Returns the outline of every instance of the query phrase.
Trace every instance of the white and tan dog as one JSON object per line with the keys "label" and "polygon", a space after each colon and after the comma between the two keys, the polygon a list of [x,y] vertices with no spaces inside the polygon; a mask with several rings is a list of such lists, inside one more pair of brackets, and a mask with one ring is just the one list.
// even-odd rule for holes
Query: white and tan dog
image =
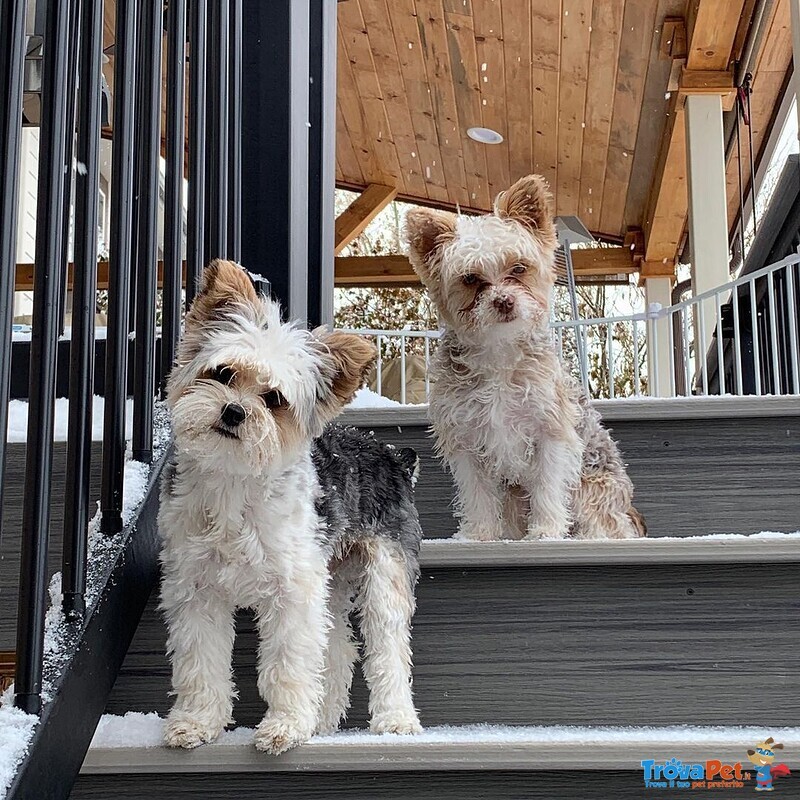
{"label": "white and tan dog", "polygon": [[217,261],[205,270],[202,289],[190,311],[167,390],[175,440],[174,456],[163,477],[159,523],[163,540],[161,606],[167,623],[175,702],[164,729],[167,745],[189,748],[214,740],[232,720],[233,686],[231,664],[236,608],[253,608],[259,633],[258,688],[269,709],[255,733],[255,747],[276,754],[307,740],[314,732],[335,730],[348,709],[350,686],[358,651],[351,627],[351,613],[358,616],[364,643],[364,672],[370,691],[371,729],[376,732],[412,733],[421,729],[412,698],[410,634],[421,531],[413,501],[416,455],[410,449],[395,451],[361,431],[327,424],[354,395],[375,355],[374,347],[358,337],[337,332],[307,331],[281,321],[278,304],[258,297],[247,275],[231,262]]}
{"label": "white and tan dog", "polygon": [[551,196],[543,177],[532,175],[518,181],[496,199],[494,214],[467,216],[417,208],[407,215],[406,236],[412,264],[433,298],[446,329],[433,361],[430,417],[440,450],[453,472],[458,492],[459,537],[472,540],[585,538],[630,538],[645,535],[644,520],[632,505],[633,488],[616,445],[557,356],[548,323],[557,242]]}

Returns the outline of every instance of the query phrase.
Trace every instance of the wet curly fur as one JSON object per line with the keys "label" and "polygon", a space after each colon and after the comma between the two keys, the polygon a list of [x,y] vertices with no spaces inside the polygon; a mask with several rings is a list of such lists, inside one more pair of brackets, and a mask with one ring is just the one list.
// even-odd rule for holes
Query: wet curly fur
{"label": "wet curly fur", "polygon": [[556,355],[549,326],[550,297],[555,278],[554,259],[557,242],[550,191],[540,175],[523,178],[497,197],[494,212],[477,218],[418,208],[407,215],[406,236],[411,262],[434,301],[446,329],[433,360],[430,417],[440,453],[449,464],[457,486],[458,537],[472,540],[585,538],[632,538],[645,535],[644,519],[632,505],[633,488],[618,448],[578,386]]}

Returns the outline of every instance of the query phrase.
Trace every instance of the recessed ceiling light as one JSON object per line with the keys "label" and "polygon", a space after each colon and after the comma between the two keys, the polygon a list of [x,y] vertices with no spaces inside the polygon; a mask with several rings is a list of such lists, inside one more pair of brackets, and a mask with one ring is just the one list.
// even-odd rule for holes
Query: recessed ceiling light
{"label": "recessed ceiling light", "polygon": [[483,127],[472,127],[467,130],[467,135],[472,139],[478,142],[486,144],[499,144],[503,142],[503,136],[499,133],[491,129]]}

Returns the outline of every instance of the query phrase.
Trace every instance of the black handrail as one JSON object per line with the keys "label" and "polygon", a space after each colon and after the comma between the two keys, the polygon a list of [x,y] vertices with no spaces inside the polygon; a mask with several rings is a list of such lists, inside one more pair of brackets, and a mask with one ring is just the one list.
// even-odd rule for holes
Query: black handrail
{"label": "black handrail", "polygon": [[59,298],[63,285],[62,257],[64,236],[63,211],[65,185],[66,99],[68,90],[69,0],[53,0],[49,7],[45,33],[46,58],[43,67],[42,104],[31,354],[25,485],[23,507],[20,591],[17,632],[17,666],[15,688],[15,704],[28,713],[39,713],[41,706],[41,689],[46,590],[47,551],[50,517],[50,487],[53,441],[55,380]]}
{"label": "black handrail", "polygon": [[185,122],[186,0],[170,0],[167,15],[166,117],[165,146],[164,255],[160,384],[162,396],[165,390],[167,377],[174,358],[180,331],[182,271],[183,267],[182,243],[183,239],[183,193],[185,150]]}
{"label": "black handrail", "polygon": [[134,139],[135,59],[136,1],[132,0],[118,0],[116,8],[116,37],[115,41],[112,184],[112,197],[109,262],[108,319],[106,350],[102,488],[101,492],[102,530],[111,535],[122,530],[123,475],[125,446],[125,412],[127,377],[130,275],[131,271],[131,244],[133,232]]}
{"label": "black handrail", "polygon": [[98,251],[99,185],[99,143],[100,137],[103,10],[102,0],[83,0],[81,8],[80,35],[83,51],[79,66],[79,90],[76,159],[83,167],[77,170],[75,182],[75,213],[74,272],[69,394],[70,398],[66,481],[64,509],[64,534],[62,575],[63,607],[67,617],[82,616],[85,610],[87,532],[89,519],[89,490],[93,403],[95,317],[96,303],[96,267]]}
{"label": "black handrail", "polygon": [[[25,0],[9,0],[3,3],[0,21],[0,431],[7,431],[10,375],[15,266],[16,261],[19,172],[24,59],[25,25]],[[6,436],[0,434],[0,534],[2,530],[2,512],[4,487]]]}
{"label": "black handrail", "polygon": [[187,309],[195,295],[204,263],[206,171],[205,166],[206,123],[206,92],[207,0],[189,0],[189,183],[188,206],[186,305]]}
{"label": "black handrail", "polygon": [[136,154],[137,159],[136,191],[134,197],[134,221],[135,225],[137,294],[135,326],[134,379],[137,390],[134,394],[132,454],[134,459],[148,464],[152,459],[153,441],[153,425],[155,310],[158,256],[158,229],[157,218],[160,182],[161,62],[162,57],[163,13],[162,0],[144,0],[139,5],[141,16],[138,33]]}

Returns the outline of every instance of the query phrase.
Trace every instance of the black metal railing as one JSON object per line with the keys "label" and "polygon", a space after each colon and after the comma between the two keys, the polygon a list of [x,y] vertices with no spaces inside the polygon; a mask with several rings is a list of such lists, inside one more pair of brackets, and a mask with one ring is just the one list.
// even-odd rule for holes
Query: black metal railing
{"label": "black metal railing", "polygon": [[[8,796],[13,799],[67,796],[157,575],[156,484],[164,453],[163,437],[154,442],[156,406],[176,351],[183,312],[194,296],[203,265],[213,257],[247,258],[260,292],[273,289],[294,316],[316,323],[332,317],[336,0],[116,0],[113,42],[104,42],[104,0],[37,0],[37,26],[44,20],[40,117],[23,118],[23,75],[30,42],[25,22],[34,0],[3,0],[0,13],[0,431],[6,431],[12,357],[21,364],[12,337],[22,126],[40,124],[38,194],[31,344],[27,368],[29,405],[17,617],[15,699],[17,707],[41,716],[41,723]],[[44,653],[51,507],[63,504],[62,603],[72,649],[54,673]],[[51,485],[58,358],[69,347],[69,421],[64,494],[56,497]],[[154,462],[145,497],[134,520],[124,518],[127,402],[133,398],[131,454],[136,461]],[[91,520],[93,397],[97,385],[104,395],[99,517]],[[106,178],[111,196],[107,263],[98,262],[99,189]],[[95,328],[99,280],[107,268],[105,342]],[[103,138],[111,137],[111,174],[101,174]],[[0,499],[7,446],[0,436]],[[96,541],[104,543],[104,566],[98,573]],[[113,98],[110,122],[104,103],[109,84]],[[70,334],[61,341],[66,315],[71,314]],[[41,701],[44,679],[51,697]],[[244,64],[252,74],[242,81]]]}
{"label": "black metal railing", "polygon": [[[126,442],[126,399],[133,396],[132,458],[146,463],[153,459],[153,410],[175,353],[183,307],[184,279],[189,300],[204,262],[211,257],[237,257],[240,244],[240,113],[242,0],[216,2],[177,0],[117,0],[114,45],[105,52],[113,61],[113,103],[110,231],[103,427],[100,531],[109,536],[122,532]],[[46,11],[41,102],[39,176],[25,483],[17,632],[16,705],[35,714],[42,710],[43,643],[47,595],[47,565],[51,505],[64,503],[62,591],[65,616],[79,625],[85,614],[95,356],[103,50],[103,0],[49,0]],[[0,429],[5,430],[8,407],[19,174],[27,3],[17,0],[4,4],[0,26],[0,176],[2,188],[0,239]],[[57,349],[66,310],[71,311],[68,433],[66,486],[63,498],[52,497],[51,478],[54,444],[54,407]],[[68,271],[71,218],[73,265]],[[5,462],[5,435],[0,441],[0,461]],[[128,383],[130,353],[133,359],[133,384]],[[159,223],[163,217],[163,241],[160,260]],[[166,46],[166,73],[162,77],[162,51]],[[160,262],[162,302],[158,303]],[[188,98],[189,136],[185,133]]]}

